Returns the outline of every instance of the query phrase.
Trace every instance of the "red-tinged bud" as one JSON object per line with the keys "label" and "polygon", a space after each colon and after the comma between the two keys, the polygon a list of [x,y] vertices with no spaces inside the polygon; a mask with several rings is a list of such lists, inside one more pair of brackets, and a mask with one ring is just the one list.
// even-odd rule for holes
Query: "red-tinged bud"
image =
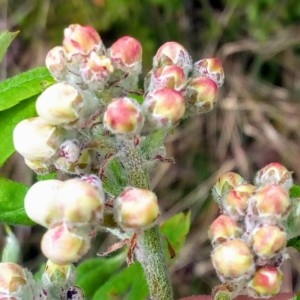
{"label": "red-tinged bud", "polygon": [[95,90],[101,90],[103,89],[111,74],[113,73],[114,69],[112,65],[111,59],[104,55],[99,55],[95,52],[91,52],[91,53],[87,59],[81,67],[80,72],[83,79],[89,86]]}
{"label": "red-tinged bud", "polygon": [[15,149],[19,153],[25,158],[32,161],[38,161],[48,163],[53,157],[57,155],[59,147],[63,140],[63,136],[61,130],[54,126],[47,123],[43,118],[39,117],[34,118],[26,119],[17,124],[14,130],[13,135],[13,140]]}
{"label": "red-tinged bud", "polygon": [[138,104],[136,100],[128,97],[123,97],[121,98],[114,98],[112,102],[108,106],[103,118],[103,123],[106,129],[110,131],[115,134],[138,134],[144,123],[144,117],[141,111],[140,105]]}
{"label": "red-tinged bud", "polygon": [[60,150],[59,155],[61,157],[63,157],[68,161],[72,163],[77,162],[81,153],[81,149],[79,140],[75,139],[71,139],[73,140],[67,140],[63,142],[60,146]]}
{"label": "red-tinged bud", "polygon": [[288,192],[282,187],[279,185],[270,184],[272,185],[267,185],[257,189],[254,198],[254,212],[257,212],[258,215],[262,217],[274,217],[277,219],[284,219],[288,214],[290,212],[291,204],[290,198]]}
{"label": "red-tinged bud", "polygon": [[176,42],[172,41],[163,44],[157,51],[153,59],[153,66],[154,68],[158,68],[167,65],[176,65],[183,69],[186,77],[188,77],[188,76],[192,69],[192,61],[191,57],[186,49],[180,44]]}
{"label": "red-tinged bud", "polygon": [[225,242],[230,239],[240,237],[242,233],[242,230],[235,220],[230,217],[226,215],[221,215],[216,219],[214,220],[209,229],[208,235],[211,242],[213,246],[216,246],[220,244]]}
{"label": "red-tinged bud", "polygon": [[51,225],[61,221],[62,219],[62,212],[61,212],[57,196],[57,192],[63,184],[61,180],[51,179],[37,182],[31,186],[26,195],[24,201],[24,205],[26,213],[30,219],[39,224],[45,227],[49,227]]}
{"label": "red-tinged bud", "polygon": [[211,58],[207,59],[202,59],[194,63],[193,74],[193,76],[198,77],[200,76],[209,78],[214,81],[217,85],[219,87],[223,86],[224,80],[224,72],[221,61],[217,58]]}
{"label": "red-tinged bud", "polygon": [[94,51],[100,54],[104,52],[104,47],[101,40],[100,36],[94,28],[90,26],[82,26],[78,24],[72,24],[64,30],[63,46],[68,55],[72,56],[78,54],[86,56],[88,55],[93,51]]}
{"label": "red-tinged bud", "polygon": [[288,171],[283,165],[277,162],[274,162],[269,164],[257,172],[255,177],[254,179],[255,185],[262,186],[271,184],[275,184],[280,185],[287,190],[289,190],[293,184],[292,173],[293,172]]}
{"label": "red-tinged bud", "polygon": [[228,193],[224,198],[222,202],[222,207],[224,211],[225,212],[229,215],[236,218],[236,219],[240,219],[244,217],[246,213],[250,198],[254,192],[256,188],[254,185],[248,184],[242,184],[235,187],[231,190]]}
{"label": "red-tinged bud", "polygon": [[131,230],[138,231],[142,229],[148,228],[154,224],[159,215],[159,208],[157,198],[153,192],[149,190],[132,187],[126,187],[124,190],[115,201],[114,207],[114,211],[115,219],[119,226],[125,230]]}
{"label": "red-tinged bud", "polygon": [[91,174],[87,174],[89,175],[83,175],[79,178],[82,180],[88,183],[98,190],[99,193],[102,198],[104,199],[104,192],[102,182],[98,176]]}
{"label": "red-tinged bud", "polygon": [[152,124],[159,128],[162,127],[171,127],[177,124],[181,120],[184,115],[185,111],[185,100],[181,92],[176,91],[168,88],[163,88],[165,89],[156,90],[152,93],[148,93],[143,103],[143,108],[145,109],[148,118]]}
{"label": "red-tinged bud", "polygon": [[101,221],[103,217],[104,203],[104,195],[99,193],[98,189],[94,187],[89,183],[78,178],[73,178],[65,181],[58,191],[57,197],[60,201],[63,217],[65,221],[73,223],[82,223],[97,222]]}
{"label": "red-tinged bud", "polygon": [[56,80],[61,80],[65,78],[67,70],[67,63],[64,48],[60,46],[56,46],[48,52],[45,61],[46,66]]}
{"label": "red-tinged bud", "polygon": [[62,223],[50,228],[44,235],[41,242],[41,249],[44,255],[53,262],[58,265],[65,265],[77,262],[82,256],[86,254],[90,247],[90,238],[87,233],[87,236],[80,235],[68,229],[67,224]]}
{"label": "red-tinged bud", "polygon": [[266,298],[271,297],[277,295],[280,291],[283,279],[283,275],[279,268],[278,268],[271,266],[267,265],[258,269],[251,280],[248,285],[248,290],[251,296],[255,297],[262,297]]}
{"label": "red-tinged bud", "polygon": [[273,257],[282,250],[286,247],[287,238],[286,234],[283,229],[276,225],[271,225],[267,224],[260,227],[256,228],[252,234],[251,238],[251,242],[253,250],[255,254],[262,258],[268,259]]}
{"label": "red-tinged bud", "polygon": [[203,77],[197,77],[192,79],[189,83],[186,88],[185,94],[187,101],[191,106],[196,108],[196,113],[200,114],[208,112],[212,110],[215,104],[217,99],[218,87],[214,81],[209,78]]}
{"label": "red-tinged bud", "polygon": [[141,69],[142,53],[142,47],[139,41],[133,37],[127,36],[123,36],[113,43],[108,52],[113,64],[116,69],[120,69],[127,72],[132,73],[132,72],[136,73],[140,73]]}
{"label": "red-tinged bud", "polygon": [[211,256],[213,265],[218,274],[220,278],[223,282],[240,280],[251,276],[254,270],[254,264],[253,257],[249,248],[245,242],[241,240],[237,239],[233,239],[225,242],[216,247],[213,251]]}
{"label": "red-tinged bud", "polygon": [[26,286],[28,282],[25,270],[20,266],[17,264],[9,262],[3,262],[5,263],[0,263],[0,300],[5,295],[9,296],[10,294],[14,294],[19,292],[22,288]]}
{"label": "red-tinged bud", "polygon": [[219,177],[219,178],[216,183],[213,187],[212,190],[212,194],[215,201],[220,205],[222,205],[223,200],[222,199],[227,195],[229,191],[242,184],[245,184],[246,182],[244,178],[238,174],[233,172],[226,172],[226,173]]}
{"label": "red-tinged bud", "polygon": [[69,84],[65,83],[56,83],[45,90],[38,98],[36,102],[36,109],[38,114],[48,123],[52,125],[60,125],[72,123],[76,121],[79,117],[79,112],[82,106],[83,98],[79,93],[76,88]]}

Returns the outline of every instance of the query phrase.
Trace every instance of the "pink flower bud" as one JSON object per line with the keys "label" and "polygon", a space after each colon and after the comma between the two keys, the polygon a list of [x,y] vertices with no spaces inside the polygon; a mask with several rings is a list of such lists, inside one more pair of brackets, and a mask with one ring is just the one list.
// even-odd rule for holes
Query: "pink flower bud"
{"label": "pink flower bud", "polygon": [[36,107],[37,113],[51,125],[57,125],[68,124],[76,121],[79,117],[79,112],[82,106],[83,99],[79,93],[74,87],[69,84],[65,83],[56,83],[45,90],[38,98],[36,102]]}
{"label": "pink flower bud", "polygon": [[63,157],[68,161],[72,163],[76,162],[79,158],[81,153],[81,149],[79,140],[75,139],[71,140],[67,140],[63,142],[60,146],[60,150],[59,155],[61,157]]}
{"label": "pink flower bud", "polygon": [[172,41],[163,44],[157,51],[153,59],[153,66],[154,68],[158,68],[167,65],[176,65],[183,69],[186,77],[187,77],[192,69],[192,60],[187,50],[180,44],[176,42]]}
{"label": "pink flower bud", "polygon": [[141,69],[142,53],[142,47],[139,41],[132,37],[128,36],[123,36],[113,43],[108,52],[114,66],[118,69],[125,71],[140,73]]}
{"label": "pink flower bud", "polygon": [[100,36],[94,28],[90,26],[82,26],[78,24],[72,24],[64,30],[63,46],[66,52],[71,56],[75,54],[85,55],[83,56],[89,55],[93,51],[95,51],[100,54],[100,53],[104,52],[104,47],[101,40]]}
{"label": "pink flower bud", "polygon": [[59,146],[62,142],[63,137],[61,131],[54,126],[46,123],[44,119],[40,117],[36,117],[34,118],[26,119],[17,124],[14,130],[13,135],[13,140],[15,149],[25,158],[32,161],[36,161],[47,162],[53,158],[58,152]]}
{"label": "pink flower bud", "polygon": [[116,222],[124,229],[131,230],[137,230],[144,229],[153,225],[159,215],[159,208],[157,198],[153,192],[149,190],[132,187],[128,187],[124,189],[124,190],[115,201],[114,208],[114,213]]}
{"label": "pink flower bud", "polygon": [[220,215],[210,226],[208,234],[213,246],[215,246],[224,242],[230,239],[240,237],[242,232],[242,230],[235,220],[226,215]]}
{"label": "pink flower bud", "polygon": [[202,59],[194,63],[193,76],[198,77],[205,77],[209,78],[214,81],[217,85],[219,87],[223,86],[224,80],[224,72],[221,61],[219,59],[215,58],[211,58],[207,59]]}
{"label": "pink flower bud", "polygon": [[218,87],[214,81],[209,78],[203,77],[197,77],[193,79],[189,83],[186,88],[185,94],[187,101],[191,106],[196,108],[196,112],[199,114],[206,113],[212,110],[216,102],[218,90]]}
{"label": "pink flower bud", "polygon": [[64,220],[69,222],[76,223],[82,223],[97,222],[101,221],[103,217],[104,203],[104,195],[99,193],[98,189],[94,187],[89,183],[78,178],[74,178],[64,181],[58,192],[57,197],[60,201],[61,208]]}
{"label": "pink flower bud", "polygon": [[279,226],[275,225],[264,224],[260,227],[256,228],[252,234],[251,241],[252,247],[255,254],[262,258],[268,259],[273,257],[282,250],[286,247],[287,238],[285,233]]}
{"label": "pink flower bud", "polygon": [[148,74],[149,78],[149,81],[148,86],[145,87],[145,90],[151,92],[155,90],[163,89],[164,88],[168,88],[176,90],[181,90],[184,86],[186,82],[186,78],[182,68],[179,67],[175,65],[167,65],[156,69],[154,69]]}
{"label": "pink flower bud", "polygon": [[266,265],[258,269],[251,280],[248,285],[248,289],[250,293],[250,295],[256,298],[257,297],[266,297],[264,298],[271,297],[277,295],[280,291],[282,283],[283,277],[282,273],[279,268],[278,268],[271,266]]}
{"label": "pink flower bud", "polygon": [[212,190],[212,194],[215,201],[220,205],[222,205],[223,200],[222,199],[227,195],[229,191],[238,186],[246,183],[245,179],[238,174],[233,172],[226,172],[226,173],[219,177],[219,178],[214,186],[213,186]]}
{"label": "pink flower bud", "polygon": [[85,254],[86,254],[90,247],[90,238],[87,234],[86,236],[80,235],[68,229],[67,224],[62,223],[50,228],[44,235],[41,242],[41,249],[44,255],[49,259],[58,265],[65,265],[73,263],[78,261]]}
{"label": "pink flower bud", "polygon": [[56,46],[48,52],[45,61],[46,66],[56,80],[61,80],[66,76],[67,66],[67,62],[66,60],[64,48],[60,46]]}
{"label": "pink flower bud", "polygon": [[257,212],[259,216],[264,217],[274,217],[277,219],[282,219],[287,216],[290,211],[291,205],[290,198],[288,192],[284,188],[279,185],[271,184],[272,185],[267,185],[257,189],[256,193],[254,197],[254,208]]}
{"label": "pink flower bud", "polygon": [[254,264],[253,257],[249,248],[245,242],[241,240],[237,239],[233,239],[225,242],[216,247],[213,251],[211,256],[213,265],[218,274],[220,278],[223,282],[233,281],[250,277],[254,270]]}
{"label": "pink flower bud", "polygon": [[255,177],[254,179],[255,185],[262,186],[270,184],[276,184],[280,185],[287,190],[289,190],[293,184],[292,173],[293,172],[288,171],[283,165],[277,162],[274,162],[269,164],[257,172]]}
{"label": "pink flower bud", "polygon": [[143,107],[148,115],[147,114],[149,121],[157,127],[171,127],[177,124],[181,120],[184,115],[185,111],[185,100],[181,92],[176,91],[168,88],[163,88],[165,89],[156,90],[152,93],[148,93],[143,103]]}
{"label": "pink flower bud", "polygon": [[222,205],[223,210],[229,215],[236,218],[236,219],[240,219],[244,217],[248,206],[250,197],[251,197],[255,190],[255,186],[250,184],[241,184],[230,190],[223,200]]}
{"label": "pink flower bud", "polygon": [[54,179],[50,179],[37,182],[31,186],[26,195],[24,201],[24,205],[26,213],[30,219],[39,224],[45,227],[49,227],[51,225],[61,221],[62,219],[62,212],[61,212],[57,196],[57,192],[64,182]]}
{"label": "pink flower bud", "polygon": [[107,110],[104,114],[103,121],[104,126],[110,131],[115,134],[135,134],[139,132],[143,125],[144,121],[144,117],[141,111],[139,104],[134,99],[127,97],[123,97],[121,98],[114,98],[112,102],[107,106]]}

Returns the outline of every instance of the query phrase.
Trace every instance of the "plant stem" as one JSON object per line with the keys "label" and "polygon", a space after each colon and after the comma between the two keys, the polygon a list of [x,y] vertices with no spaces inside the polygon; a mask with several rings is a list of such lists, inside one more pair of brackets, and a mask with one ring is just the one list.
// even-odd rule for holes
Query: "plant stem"
{"label": "plant stem", "polygon": [[[146,277],[151,299],[154,300],[170,300],[174,299],[171,284],[169,278],[165,255],[162,245],[162,242],[159,227],[156,225],[146,230],[139,234],[137,247],[136,248],[136,255],[143,268]],[[149,189],[150,185],[149,173],[147,168],[138,148],[129,143],[124,143],[121,160],[128,176],[128,184],[135,187]]]}

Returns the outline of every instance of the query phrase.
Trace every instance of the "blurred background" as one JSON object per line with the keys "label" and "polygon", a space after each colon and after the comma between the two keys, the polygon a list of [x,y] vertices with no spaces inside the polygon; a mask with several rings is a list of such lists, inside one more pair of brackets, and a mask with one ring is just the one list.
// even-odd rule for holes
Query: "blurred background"
{"label": "blurred background", "polygon": [[[210,113],[187,120],[178,127],[168,141],[169,156],[175,157],[176,164],[163,164],[154,172],[153,186],[159,196],[165,219],[180,211],[191,209],[192,215],[191,230],[184,249],[171,268],[177,298],[194,294],[210,294],[212,287],[219,283],[210,261],[211,246],[207,238],[207,229],[218,214],[218,208],[211,198],[210,191],[217,178],[226,171],[235,171],[251,181],[256,171],[270,162],[278,161],[294,172],[295,183],[300,184],[300,91],[300,0],[258,0],[254,1],[234,0],[139,0],[70,0],[66,1],[52,0],[0,0],[0,30],[21,31],[10,48],[6,58],[0,66],[0,80],[4,79],[37,66],[43,66],[45,56],[48,50],[61,43],[64,28],[73,23],[91,25],[97,29],[107,47],[115,40],[123,35],[130,35],[140,40],[143,46],[144,64],[144,76],[151,68],[152,58],[161,44],[171,40],[178,41],[188,49],[195,61],[202,58],[219,57],[223,63],[226,77],[224,86],[220,91],[216,108]],[[35,270],[43,259],[39,252],[40,228],[21,228],[14,229],[22,244],[24,265]],[[19,157],[15,154],[1,170],[2,175],[31,185],[34,177]],[[296,252],[291,250],[292,264],[290,277],[285,288],[292,284],[294,290],[300,291],[300,259]],[[106,239],[102,247],[110,243]]]}

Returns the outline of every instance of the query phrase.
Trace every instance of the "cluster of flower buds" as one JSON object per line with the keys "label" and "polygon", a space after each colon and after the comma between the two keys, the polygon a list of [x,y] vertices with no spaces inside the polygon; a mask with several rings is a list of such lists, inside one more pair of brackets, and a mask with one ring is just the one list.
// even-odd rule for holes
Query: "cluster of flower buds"
{"label": "cluster of flower buds", "polygon": [[287,257],[286,251],[287,235],[283,224],[291,210],[291,200],[289,196],[289,190],[293,184],[291,173],[281,163],[271,163],[255,173],[254,184],[247,183],[239,174],[231,172],[226,173],[219,178],[213,189],[213,197],[220,207],[221,214],[214,220],[209,229],[209,237],[214,248],[211,256],[213,265],[221,281],[233,285],[237,293],[242,290],[247,291],[250,296],[266,298],[276,295],[280,292],[283,276],[280,268],[283,262]]}

